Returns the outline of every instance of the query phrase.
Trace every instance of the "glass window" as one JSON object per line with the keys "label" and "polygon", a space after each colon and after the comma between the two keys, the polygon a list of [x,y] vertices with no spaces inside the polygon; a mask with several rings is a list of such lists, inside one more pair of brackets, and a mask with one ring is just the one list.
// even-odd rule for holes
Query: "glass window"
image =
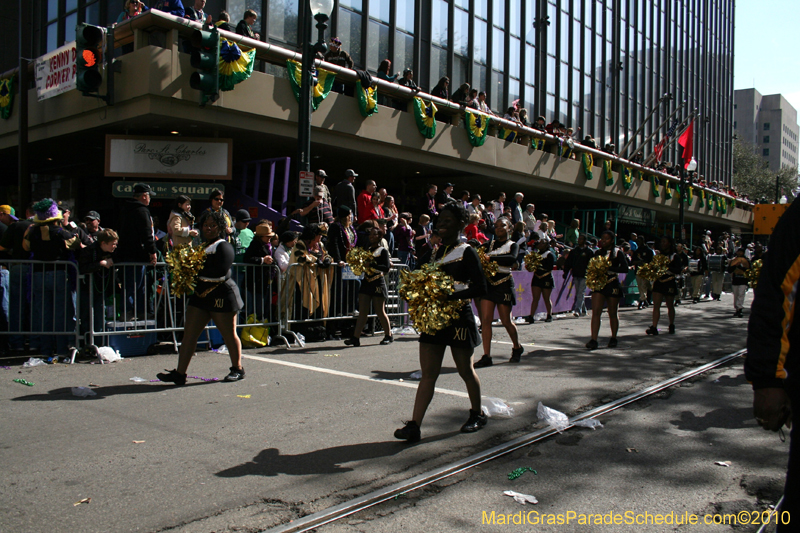
{"label": "glass window", "polygon": [[[571,36],[572,44],[573,61],[576,66],[580,66],[581,56],[582,31],[580,23],[578,19],[572,19],[572,32]],[[568,57],[564,55],[562,51],[562,57]]]}
{"label": "glass window", "polygon": [[531,81],[535,80],[536,76],[535,63],[535,47],[529,44],[526,44],[526,48],[525,65],[526,72],[525,76],[527,81]]}
{"label": "glass window", "polygon": [[297,30],[298,26],[298,0],[284,0],[281,2],[269,2],[269,36],[271,38],[294,44],[298,42]]}
{"label": "glass window", "polygon": [[349,10],[340,8],[338,18],[338,36],[342,41],[342,49],[349,53],[356,67],[363,68],[364,66],[362,51],[362,38],[361,24],[362,16]]}
{"label": "glass window", "polygon": [[351,9],[360,13],[363,11],[363,7],[362,0],[338,0],[339,7],[347,7]]}
{"label": "glass window", "polygon": [[492,23],[496,26],[501,28],[505,28],[505,0],[495,0],[493,3],[493,18]]}
{"label": "glass window", "polygon": [[502,30],[497,28],[493,28],[493,44],[492,67],[498,69],[505,69],[505,32]]}
{"label": "glass window", "polygon": [[388,23],[389,23],[390,13],[390,0],[370,0],[369,5],[369,17]]}
{"label": "glass window", "polygon": [[[76,0],[66,0],[65,7],[65,12],[68,13],[77,9],[78,5],[78,1]],[[70,43],[71,40],[66,41]]]}
{"label": "glass window", "polygon": [[64,21],[65,27],[65,38],[64,42],[70,42],[76,40],[76,27],[78,19],[77,12],[73,12],[73,13],[65,17]]}
{"label": "glass window", "polygon": [[47,5],[47,20],[50,21],[55,20],[58,16],[58,0],[48,0]]}
{"label": "glass window", "polygon": [[770,150],[768,149],[763,149],[763,156],[769,156],[770,152]]}
{"label": "glass window", "polygon": [[405,30],[410,33],[414,33],[415,4],[413,0],[397,0],[396,17],[396,25],[398,29]]}
{"label": "glass window", "polygon": [[557,48],[556,33],[556,24],[558,12],[556,6],[553,4],[548,4],[548,14],[551,25],[549,26],[544,26],[545,30],[547,33],[547,52],[550,54],[557,54],[556,46]]}
{"label": "glass window", "polygon": [[568,64],[565,62],[560,62],[559,84],[558,94],[565,97],[570,93],[568,93],[570,69]]}
{"label": "glass window", "polygon": [[572,84],[572,88],[571,92],[573,104],[578,105],[580,104],[581,98],[580,84],[581,78],[581,73],[579,69],[573,69],[572,72],[573,77]]}
{"label": "glass window", "polygon": [[504,79],[503,73],[493,69],[491,77],[491,86],[487,92],[487,97],[489,100],[491,109],[502,115],[505,111],[503,98],[505,94]]}
{"label": "glass window", "polygon": [[509,54],[509,74],[511,77],[518,78],[520,77],[520,48],[521,44],[519,38],[515,37],[510,37]]}
{"label": "glass window", "polygon": [[435,46],[431,46],[430,71],[430,89],[433,89],[440,79],[448,75],[447,68],[447,55],[446,50]]}
{"label": "glass window", "polygon": [[592,47],[593,37],[591,29],[587,27],[584,32],[583,47],[584,45],[584,54],[583,69],[587,71],[591,69],[593,65],[592,56]]}
{"label": "glass window", "polygon": [[535,89],[533,86],[526,84],[525,89],[524,105],[528,109],[529,117],[529,122],[533,122],[536,117],[534,106],[535,93]]}
{"label": "glass window", "polygon": [[765,132],[766,131],[770,130],[770,123],[764,123],[764,124],[763,128]]}
{"label": "glass window", "polygon": [[450,94],[452,95],[453,92],[464,83],[468,82],[467,75],[467,69],[469,60],[466,57],[454,56],[453,63],[453,71],[451,81]]}
{"label": "glass window", "polygon": [[591,105],[592,103],[591,98],[592,78],[588,75],[584,75],[584,84],[583,88],[585,97],[583,99],[584,109],[591,112]]}
{"label": "glass window", "polygon": [[474,59],[477,63],[486,64],[487,58],[487,23],[479,19],[474,19],[473,27],[474,35],[474,44],[473,42]]}
{"label": "glass window", "polygon": [[770,137],[768,136],[764,136],[763,139],[763,143],[765,143],[765,144],[770,142]]}
{"label": "glass window", "polygon": [[389,59],[389,26],[370,20],[368,24],[368,34],[367,38],[368,42],[367,55],[367,69],[372,72],[376,72],[381,62],[385,59]]}
{"label": "glass window", "polygon": [[556,61],[555,57],[548,55],[546,64],[547,66],[547,79],[546,88],[548,92],[555,94],[556,90]]}
{"label": "glass window", "polygon": [[[570,33],[570,18],[568,14],[562,11],[560,14],[560,49],[561,59],[565,60],[569,57]],[[579,53],[580,48],[576,49]]]}
{"label": "glass window", "polygon": [[559,117],[559,121],[563,124],[568,124],[568,114],[569,106],[566,100],[560,98],[559,105],[559,111],[558,115]]}
{"label": "glass window", "polygon": [[468,56],[470,51],[469,42],[469,22],[470,18],[468,12],[460,9],[454,9],[454,53],[466,56]]}
{"label": "glass window", "polygon": [[96,2],[86,6],[86,14],[85,21],[89,24],[96,25],[100,25],[100,2]]}
{"label": "glass window", "polygon": [[431,29],[432,43],[445,47],[448,45],[448,5],[445,0],[435,0],[432,6]]}
{"label": "glass window", "polygon": [[470,9],[469,8],[469,0],[455,0],[455,5],[466,10]]}
{"label": "glass window", "polygon": [[520,0],[510,0],[509,7],[509,12],[510,26],[509,30],[510,34],[516,36],[520,36],[520,8],[521,10]]}
{"label": "glass window", "polygon": [[546,122],[550,122],[556,118],[555,103],[555,96],[548,93],[546,99],[546,109],[544,114]]}
{"label": "glass window", "polygon": [[414,57],[413,53],[414,41],[414,37],[404,32],[396,31],[395,38],[395,64],[394,71],[401,72],[406,68],[414,68]]}
{"label": "glass window", "polygon": [[480,18],[487,20],[488,18],[488,0],[475,0],[475,15]]}
{"label": "glass window", "polygon": [[47,25],[47,51],[49,52],[56,49],[58,47],[57,36],[57,22]]}
{"label": "glass window", "polygon": [[515,101],[520,100],[520,85],[519,80],[511,79],[510,78],[509,83],[508,98],[509,106]]}
{"label": "glass window", "polygon": [[486,79],[487,73],[487,69],[485,65],[480,65],[476,63],[473,66],[473,73],[472,88],[481,91],[486,90],[487,86]]}

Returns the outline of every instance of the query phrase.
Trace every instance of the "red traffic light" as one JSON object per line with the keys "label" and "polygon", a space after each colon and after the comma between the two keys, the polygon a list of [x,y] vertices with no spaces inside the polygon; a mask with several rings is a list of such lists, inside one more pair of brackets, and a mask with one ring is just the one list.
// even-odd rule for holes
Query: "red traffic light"
{"label": "red traffic light", "polygon": [[84,50],[82,56],[86,67],[94,67],[97,63],[97,58],[95,52],[87,49],[88,50]]}

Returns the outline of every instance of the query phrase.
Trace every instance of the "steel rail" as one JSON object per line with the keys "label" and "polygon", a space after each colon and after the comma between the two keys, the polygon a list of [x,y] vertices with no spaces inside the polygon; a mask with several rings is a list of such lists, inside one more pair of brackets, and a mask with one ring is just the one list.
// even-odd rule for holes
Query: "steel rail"
{"label": "steel rail", "polygon": [[[546,428],[522,436],[466,458],[460,461],[430,471],[393,485],[383,488],[316,513],[297,519],[289,523],[266,530],[270,533],[292,533],[309,531],[384,502],[408,492],[431,484],[502,456],[557,434],[556,429]],[[684,373],[583,413],[570,419],[568,429],[576,422],[608,413],[720,366],[745,354],[746,350],[742,349]]]}

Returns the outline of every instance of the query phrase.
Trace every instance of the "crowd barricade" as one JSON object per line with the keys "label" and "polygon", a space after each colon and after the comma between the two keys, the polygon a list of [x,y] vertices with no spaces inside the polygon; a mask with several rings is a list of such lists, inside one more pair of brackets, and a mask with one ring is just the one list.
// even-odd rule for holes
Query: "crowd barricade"
{"label": "crowd barricade", "polygon": [[8,346],[13,350],[23,350],[26,336],[31,350],[46,357],[63,356],[74,360],[75,349],[80,345],[79,317],[81,313],[81,301],[75,296],[79,277],[76,263],[68,261],[56,261],[48,262],[38,261],[4,260],[0,272],[2,287],[8,296],[7,326],[0,334],[7,337]]}
{"label": "crowd barricade", "polygon": [[[360,276],[355,276],[348,266],[331,265],[327,267],[314,264],[295,263],[289,266],[283,278],[280,306],[285,318],[284,325],[287,330],[306,334],[310,328],[324,327],[327,332],[343,331],[354,325],[357,315],[360,284]],[[407,323],[408,312],[406,304],[400,297],[398,291],[401,270],[408,268],[404,265],[393,265],[385,277],[387,285],[388,297],[385,303],[386,311],[392,323],[399,324]],[[376,314],[370,313],[369,318],[376,318]],[[348,324],[336,323],[348,321]]]}

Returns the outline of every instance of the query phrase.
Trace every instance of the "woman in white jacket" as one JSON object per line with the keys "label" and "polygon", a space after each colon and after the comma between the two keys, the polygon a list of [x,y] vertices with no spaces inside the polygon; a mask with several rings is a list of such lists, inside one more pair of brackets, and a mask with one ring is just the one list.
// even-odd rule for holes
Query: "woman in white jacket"
{"label": "woman in white jacket", "polygon": [[191,211],[191,201],[189,197],[181,195],[176,198],[176,203],[174,208],[170,214],[167,225],[168,233],[174,247],[185,244],[190,244],[193,238],[198,235],[198,231],[193,228],[195,218]]}

